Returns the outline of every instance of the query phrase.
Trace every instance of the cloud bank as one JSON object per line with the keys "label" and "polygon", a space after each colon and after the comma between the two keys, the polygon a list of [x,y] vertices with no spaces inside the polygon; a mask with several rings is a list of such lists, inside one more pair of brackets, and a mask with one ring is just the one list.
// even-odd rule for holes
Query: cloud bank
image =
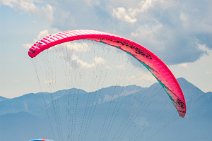
{"label": "cloud bank", "polygon": [[203,55],[207,55],[207,51],[203,50],[198,46],[202,45],[211,50],[212,48],[212,27],[211,29],[212,21],[212,9],[209,7],[212,5],[212,1],[205,0],[194,2],[191,0],[183,1],[169,0],[171,1],[161,0],[134,0],[130,1],[112,0],[100,0],[102,1],[94,0],[62,1],[51,1],[29,0],[24,1],[22,0],[0,0],[0,5],[8,6],[8,7],[24,11],[33,14],[48,18],[49,28],[60,30],[83,29],[95,29],[113,33],[129,38],[138,42],[158,55],[167,63],[172,64],[177,64],[193,62],[197,60]]}

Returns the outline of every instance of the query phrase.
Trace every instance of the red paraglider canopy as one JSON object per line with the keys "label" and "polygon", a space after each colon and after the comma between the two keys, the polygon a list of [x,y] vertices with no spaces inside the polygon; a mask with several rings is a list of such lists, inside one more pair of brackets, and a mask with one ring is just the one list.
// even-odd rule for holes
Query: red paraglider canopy
{"label": "red paraglider canopy", "polygon": [[70,41],[79,40],[91,40],[104,43],[118,48],[130,54],[143,64],[154,76],[160,83],[164,88],[167,93],[174,104],[178,112],[181,117],[184,117],[186,112],[186,104],[183,93],[176,79],[172,73],[166,65],[154,54],[150,51],[144,47],[135,42],[125,38],[115,35],[103,32],[91,30],[72,30],[70,31],[60,32],[56,34],[50,35],[36,42],[29,50],[28,54],[31,58],[35,57],[41,52],[45,50],[58,44],[59,44]]}

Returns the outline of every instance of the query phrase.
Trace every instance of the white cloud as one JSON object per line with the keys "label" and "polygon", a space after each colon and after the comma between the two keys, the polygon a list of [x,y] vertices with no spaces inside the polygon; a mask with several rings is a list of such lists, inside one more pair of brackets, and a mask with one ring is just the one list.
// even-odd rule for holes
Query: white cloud
{"label": "white cloud", "polygon": [[45,30],[40,31],[37,37],[37,39],[40,39],[46,37],[48,34],[49,36],[49,32],[46,28]]}
{"label": "white cloud", "polygon": [[30,0],[0,0],[0,4],[8,6],[12,8],[17,8],[28,12],[33,13],[37,11],[37,8],[34,3]]}
{"label": "white cloud", "polygon": [[143,0],[145,1],[141,1],[138,5],[138,7],[134,8],[127,8],[127,9],[123,7],[114,8],[113,11],[112,15],[118,19],[129,23],[135,23],[137,20],[137,16],[141,13],[147,11],[152,5],[152,0]]}
{"label": "white cloud", "polygon": [[95,6],[100,5],[101,2],[98,0],[84,0],[87,5],[91,6]]}
{"label": "white cloud", "polygon": [[183,77],[187,79],[187,80],[191,82],[195,85],[197,86],[202,90],[206,92],[210,91],[212,90],[211,87],[212,81],[211,77],[212,71],[212,51],[207,48],[203,47],[202,49],[206,50],[207,52],[208,53],[204,55],[199,59],[195,62],[187,63],[183,64],[179,64],[171,66],[171,70],[172,70],[176,77]]}
{"label": "white cloud", "polygon": [[24,43],[23,46],[24,48],[28,49],[38,40],[39,40],[44,37],[48,35],[49,35],[49,31],[46,29],[41,31],[40,31],[37,36],[33,41],[34,42],[28,43]]}
{"label": "white cloud", "polygon": [[201,50],[205,52],[206,54],[211,51],[207,46],[208,45],[197,43],[197,47]]}
{"label": "white cloud", "polygon": [[97,67],[99,65],[101,65],[105,63],[105,60],[103,58],[99,57],[96,57],[92,60],[94,61],[90,63],[85,61],[81,59],[77,56],[76,55],[72,55],[71,59],[70,62],[71,60],[70,64],[71,63],[73,67],[75,67],[80,68],[78,67],[85,69],[89,69]]}
{"label": "white cloud", "polygon": [[71,52],[85,52],[89,51],[89,45],[86,43],[80,43],[75,42],[71,43],[66,43],[61,46],[63,46],[67,47],[67,49]]}
{"label": "white cloud", "polygon": [[131,36],[136,39],[140,39],[142,44],[147,45],[146,47],[152,49],[150,48],[154,48],[154,50],[156,50],[160,52],[164,50],[165,48],[165,44],[163,39],[162,38],[167,35],[165,35],[166,29],[163,24],[156,20],[154,20],[150,23],[144,24],[143,25],[138,27],[134,32],[131,32]]}
{"label": "white cloud", "polygon": [[21,10],[27,12],[31,14],[35,14],[46,19],[48,19],[49,22],[52,22],[53,20],[53,11],[54,13],[53,7],[49,4],[44,4],[46,3],[39,1],[41,0],[0,0],[0,5],[4,5],[12,8]]}
{"label": "white cloud", "polygon": [[80,59],[79,59],[78,55],[79,56],[84,54],[84,57],[89,51],[89,44],[85,42],[66,42],[68,43],[64,43],[59,45],[55,48],[53,49],[56,50],[56,54],[61,58],[67,62],[72,66],[74,67],[72,68],[86,67],[86,65],[89,69],[89,66],[93,66],[91,64],[87,63]]}
{"label": "white cloud", "polygon": [[187,69],[189,65],[187,64],[189,63],[184,63],[177,65],[182,68]]}
{"label": "white cloud", "polygon": [[129,23],[133,23],[137,21],[137,20],[133,14],[132,13],[128,13],[126,9],[123,7],[119,7],[114,9],[113,10],[113,16],[117,18],[118,19],[122,20]]}
{"label": "white cloud", "polygon": [[38,14],[41,16],[45,16],[43,17],[49,20],[48,21],[51,23],[54,19],[54,15],[53,17],[54,13],[54,8],[49,4],[45,5],[47,6],[41,8],[41,10]]}
{"label": "white cloud", "polygon": [[101,57],[95,57],[94,60],[95,64],[98,64],[96,65],[100,64],[104,64],[105,62],[105,60]]}
{"label": "white cloud", "polygon": [[32,43],[26,43],[22,45],[24,46],[23,47],[27,49],[28,49],[34,44]]}

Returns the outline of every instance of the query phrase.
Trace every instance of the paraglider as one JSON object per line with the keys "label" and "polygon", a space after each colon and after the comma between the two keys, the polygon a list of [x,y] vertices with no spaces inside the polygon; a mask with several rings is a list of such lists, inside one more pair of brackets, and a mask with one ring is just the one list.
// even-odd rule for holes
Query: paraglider
{"label": "paraglider", "polygon": [[50,35],[49,35],[38,41],[29,49],[28,54],[31,58],[33,58],[43,51],[61,43],[77,40],[90,40],[103,43],[120,49],[121,50],[130,54],[131,55],[144,65],[153,75],[159,82],[163,87],[166,92],[173,103],[178,112],[178,114],[182,117],[184,117],[186,113],[186,104],[183,93],[176,79],[165,63],[157,56],[147,49],[139,44],[135,42],[125,38],[115,35],[108,33],[98,31],[90,30],[72,30],[70,31],[60,32],[56,34]]}
{"label": "paraglider", "polygon": [[31,140],[28,141],[52,141],[54,140],[44,139],[33,139]]}

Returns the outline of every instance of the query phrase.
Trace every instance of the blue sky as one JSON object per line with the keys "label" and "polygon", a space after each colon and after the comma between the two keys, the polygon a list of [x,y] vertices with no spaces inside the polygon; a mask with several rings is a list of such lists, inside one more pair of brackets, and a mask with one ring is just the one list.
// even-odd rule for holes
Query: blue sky
{"label": "blue sky", "polygon": [[[145,46],[156,54],[166,62],[177,77],[183,77],[196,85],[205,92],[212,91],[212,40],[211,42],[212,34],[212,19],[211,10],[212,1],[208,0],[197,1],[189,0],[185,1],[181,0],[130,0],[76,0],[70,1],[44,0],[0,0],[0,50],[0,74],[1,78],[0,83],[0,96],[13,97],[26,93],[39,91],[38,84],[31,61],[27,54],[28,47],[36,40],[48,34],[66,30],[79,29],[94,29],[112,33],[129,38]],[[99,73],[103,70],[112,69],[110,79],[106,79],[101,85],[90,88],[86,85],[79,82],[73,83],[73,86],[83,88],[89,90],[93,90],[100,87],[117,84],[123,85],[132,84],[146,86],[155,82],[155,79],[144,68],[131,58],[123,53],[113,49],[102,50],[98,48],[94,49],[96,53],[91,55],[87,52],[95,52],[88,48],[90,43],[85,42],[80,44],[64,45],[70,49],[71,63],[75,65],[78,69],[76,74],[82,73],[86,70],[88,75],[94,72]],[[117,72],[122,72],[122,76],[128,75],[128,78],[117,77]],[[94,75],[89,76],[83,75],[87,80],[91,79]],[[57,89],[63,88],[62,84],[57,86]],[[108,52],[105,55],[104,51]],[[127,73],[132,71],[132,74]]]}

